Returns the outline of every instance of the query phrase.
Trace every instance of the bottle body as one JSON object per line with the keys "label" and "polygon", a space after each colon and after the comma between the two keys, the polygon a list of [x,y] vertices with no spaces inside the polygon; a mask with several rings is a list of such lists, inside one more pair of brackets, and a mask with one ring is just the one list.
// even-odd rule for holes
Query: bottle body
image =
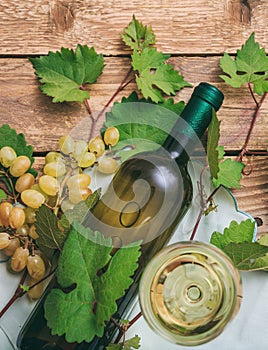
{"label": "bottle body", "polygon": [[[117,303],[118,309],[113,318],[119,320],[125,317],[130,305],[137,295],[140,277],[147,263],[170,239],[176,227],[186,212],[191,202],[192,194],[192,186],[190,177],[187,171],[187,163],[191,152],[211,121],[212,109],[216,110],[220,107],[223,97],[220,91],[208,84],[202,83],[195,90],[193,95],[175,126],[163,145],[156,151],[139,153],[123,163],[103,196],[86,219],[84,224],[94,230],[98,230],[107,237],[111,237],[115,249],[137,241],[141,241],[141,256],[139,260],[139,266],[133,277],[134,281],[125,294]],[[42,300],[39,304],[37,309],[26,323],[20,334],[17,347],[22,350],[50,349],[65,350],[104,350],[109,343],[114,339],[117,329],[113,322],[108,322],[102,339],[95,337],[91,343],[68,344],[64,341],[64,337],[55,337],[50,335],[44,321]],[[36,326],[36,322],[40,323],[41,327]],[[35,328],[31,325],[35,324]]]}

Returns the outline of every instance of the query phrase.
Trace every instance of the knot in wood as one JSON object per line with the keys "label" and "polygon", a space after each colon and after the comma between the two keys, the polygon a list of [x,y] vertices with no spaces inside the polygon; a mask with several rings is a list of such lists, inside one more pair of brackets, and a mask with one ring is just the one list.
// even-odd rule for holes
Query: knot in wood
{"label": "knot in wood", "polygon": [[51,9],[50,14],[51,21],[53,25],[53,26],[56,30],[57,31],[62,33],[68,31],[73,27],[74,23],[74,15],[72,10],[69,5],[69,4],[63,2],[57,1],[56,1]]}

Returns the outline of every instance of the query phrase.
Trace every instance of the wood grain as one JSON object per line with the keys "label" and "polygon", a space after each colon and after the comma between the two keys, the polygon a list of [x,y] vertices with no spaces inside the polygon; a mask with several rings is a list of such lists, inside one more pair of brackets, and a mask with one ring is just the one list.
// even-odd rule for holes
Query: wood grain
{"label": "wood grain", "polygon": [[61,47],[75,47],[78,43],[92,45],[100,52],[109,55],[119,55],[128,51],[121,41],[120,35],[131,20],[133,14],[145,24],[153,26],[157,39],[157,45],[162,51],[183,54],[210,54],[220,53],[224,51],[235,52],[254,30],[256,38],[264,47],[268,47],[267,23],[268,11],[267,0],[249,0],[245,1],[237,0],[194,0],[175,1],[171,0],[160,0],[152,2],[151,0],[133,0],[127,2],[123,0],[28,0],[24,1],[6,0],[1,2],[0,9],[0,26],[1,40],[0,55],[16,55],[45,54],[50,50],[57,50]]}
{"label": "wood grain", "polygon": [[[42,152],[57,148],[57,142],[60,136],[68,133],[88,116],[87,112],[83,105],[72,103],[53,104],[49,97],[43,95],[39,89],[39,83],[35,76],[30,62],[25,59],[13,59],[0,59],[0,123],[8,123],[18,131],[24,133],[29,143],[34,145],[37,152]],[[218,77],[220,73],[218,57],[173,57],[170,62],[184,75],[186,80],[195,85],[202,81],[208,81],[219,87],[225,95],[224,103],[218,114],[221,124],[221,142],[227,150],[238,150],[243,145],[250,123],[255,106],[247,88],[237,89],[230,88]],[[115,91],[129,70],[130,62],[129,58],[105,58],[106,64],[104,72],[96,84],[89,86],[92,108],[96,113],[100,111]],[[253,133],[249,148],[257,150],[265,149],[268,132],[268,100],[263,106]],[[181,99],[187,101],[193,89],[188,88],[184,90],[175,97],[176,102]],[[133,82],[116,99],[120,100],[123,95],[127,96],[137,87]]]}

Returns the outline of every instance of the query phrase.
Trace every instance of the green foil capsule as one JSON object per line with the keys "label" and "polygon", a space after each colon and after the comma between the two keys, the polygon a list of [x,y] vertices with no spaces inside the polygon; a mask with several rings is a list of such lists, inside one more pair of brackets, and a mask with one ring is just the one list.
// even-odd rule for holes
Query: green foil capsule
{"label": "green foil capsule", "polygon": [[242,296],[242,288],[240,274],[231,261],[221,250],[207,243],[190,241],[176,243],[163,249],[153,258],[144,271],[140,282],[139,297],[142,313],[149,326],[157,333],[169,341],[181,345],[191,346],[203,344],[217,337],[223,330],[227,324],[238,312]]}

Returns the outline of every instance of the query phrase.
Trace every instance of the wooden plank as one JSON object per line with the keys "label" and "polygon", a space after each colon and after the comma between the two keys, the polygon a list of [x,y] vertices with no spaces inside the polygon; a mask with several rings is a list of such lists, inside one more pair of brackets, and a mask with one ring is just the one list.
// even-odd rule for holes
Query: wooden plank
{"label": "wooden plank", "polygon": [[[268,204],[268,157],[255,157],[252,163],[254,167],[250,175],[244,176],[241,182],[242,186],[240,189],[232,191],[234,195],[237,200],[239,210],[244,211],[248,213],[262,223],[258,228],[258,234],[261,235],[268,232],[268,212],[267,208]],[[44,164],[44,158],[36,156],[34,166],[39,172],[41,174]]]}
{"label": "wooden plank", "polygon": [[[29,61],[25,59],[0,59],[0,124],[8,123],[18,131],[24,133],[29,143],[34,145],[36,151],[41,152],[57,148],[57,142],[60,136],[69,132],[89,115],[83,105],[72,103],[53,104],[49,97],[43,95],[39,89],[39,84]],[[221,124],[221,142],[227,150],[235,150],[240,149],[245,139],[253,113],[254,104],[246,88],[238,89],[229,88],[218,76],[220,73],[218,57],[172,57],[171,62],[184,76],[186,80],[195,85],[202,81],[208,81],[219,87],[225,95],[224,103],[218,114]],[[92,110],[99,112],[115,91],[129,70],[130,62],[128,58],[112,58],[106,58],[106,65],[103,75],[99,78],[98,82],[90,87]],[[263,106],[253,133],[250,148],[259,150],[266,149],[268,130],[268,97]],[[193,89],[185,89],[175,97],[176,102],[181,99],[187,101]],[[132,82],[116,99],[120,100],[123,95],[128,96],[137,86]]]}
{"label": "wooden plank", "polygon": [[267,22],[268,13],[267,0],[250,1],[232,0],[186,0],[182,1],[166,0],[158,0],[153,3],[149,0],[134,0],[126,2],[122,0],[30,0],[24,1],[6,0],[1,2],[0,9],[0,28],[1,40],[0,55],[24,55],[46,53],[50,50],[57,50],[61,47],[75,47],[78,43],[83,44],[94,45],[97,51],[110,55],[116,55],[126,53],[127,49],[121,41],[120,34],[130,21],[133,14],[145,24],[153,26],[157,39],[157,46],[163,51],[172,53],[189,54],[200,54],[221,53],[226,50],[230,52],[235,52],[254,30],[256,38],[264,47],[268,47]]}

